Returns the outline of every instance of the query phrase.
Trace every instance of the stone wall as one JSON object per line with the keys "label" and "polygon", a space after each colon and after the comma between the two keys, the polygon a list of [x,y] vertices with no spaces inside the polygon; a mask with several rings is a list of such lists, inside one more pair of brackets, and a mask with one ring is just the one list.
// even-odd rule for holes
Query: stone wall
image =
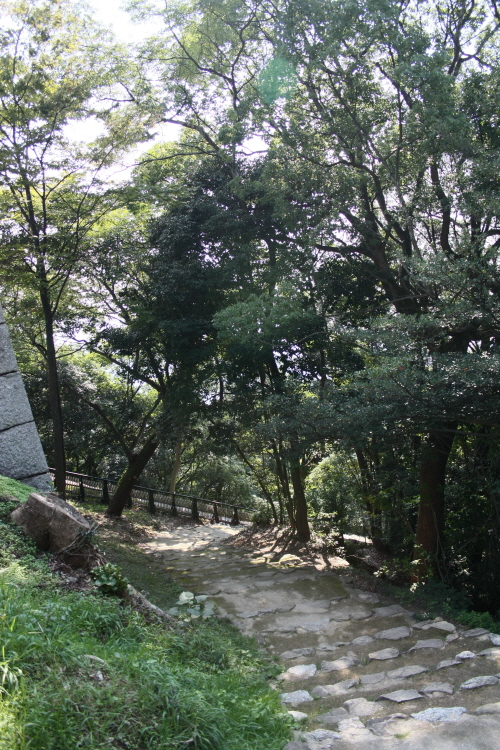
{"label": "stone wall", "polygon": [[21,375],[19,370],[2,309],[0,304],[0,474],[23,482],[43,491],[51,490],[51,481],[46,460]]}

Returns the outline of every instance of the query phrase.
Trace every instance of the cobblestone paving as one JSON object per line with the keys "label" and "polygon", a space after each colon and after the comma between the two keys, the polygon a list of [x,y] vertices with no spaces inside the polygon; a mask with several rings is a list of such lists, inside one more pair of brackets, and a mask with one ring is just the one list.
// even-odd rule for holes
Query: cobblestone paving
{"label": "cobblestone paving", "polygon": [[148,546],[151,552],[162,557],[175,578],[188,590],[209,595],[216,603],[220,614],[229,618],[244,633],[254,637],[283,663],[283,671],[275,685],[285,707],[296,720],[295,738],[284,750],[500,750],[500,636],[481,629],[468,630],[442,620],[419,622],[411,612],[398,605],[380,601],[378,596],[356,588],[348,568],[342,573],[319,570],[288,554],[275,562],[227,544],[227,539],[239,531],[235,528],[217,525],[176,528],[162,533]]}

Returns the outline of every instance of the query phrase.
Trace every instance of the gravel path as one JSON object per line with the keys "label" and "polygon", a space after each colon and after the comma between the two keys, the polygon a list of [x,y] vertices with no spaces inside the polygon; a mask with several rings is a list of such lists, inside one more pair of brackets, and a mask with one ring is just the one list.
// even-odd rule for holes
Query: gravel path
{"label": "gravel path", "polygon": [[174,577],[188,590],[209,595],[216,603],[220,614],[229,618],[244,633],[252,636],[283,663],[283,672],[274,687],[280,691],[284,707],[296,718],[295,738],[284,750],[478,750],[500,750],[500,636],[479,629],[469,631],[444,620],[418,622],[412,613],[396,604],[379,601],[378,595],[355,588],[351,573],[320,570],[290,554],[272,562],[256,553],[232,546],[229,540],[240,531],[224,525],[182,526],[162,532],[147,546],[152,553],[161,556]]}

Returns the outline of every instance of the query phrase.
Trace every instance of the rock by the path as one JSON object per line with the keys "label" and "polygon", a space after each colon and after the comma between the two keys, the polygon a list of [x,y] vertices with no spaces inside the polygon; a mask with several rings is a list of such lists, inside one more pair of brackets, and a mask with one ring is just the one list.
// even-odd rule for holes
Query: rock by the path
{"label": "rock by the path", "polygon": [[475,712],[478,715],[483,715],[500,714],[500,702],[495,702],[497,703],[485,704],[477,708]]}
{"label": "rock by the path", "polygon": [[345,701],[343,705],[347,710],[351,716],[364,717],[372,716],[378,713],[382,710],[382,706],[379,704],[361,697],[362,698],[356,698]]}
{"label": "rock by the path", "polygon": [[460,690],[466,690],[479,688],[498,684],[500,680],[497,676],[492,675],[490,676],[478,676],[470,679],[466,681],[460,685]]}
{"label": "rock by the path", "polygon": [[353,679],[345,680],[337,683],[325,685],[318,685],[311,691],[313,696],[319,698],[335,695],[341,695],[345,694],[354,688],[359,682],[357,678]]}
{"label": "rock by the path", "polygon": [[400,614],[405,614],[408,612],[404,608],[399,605],[395,604],[374,609],[373,613],[375,617],[391,617]]}
{"label": "rock by the path", "polygon": [[500,659],[500,648],[496,647],[492,647],[484,650],[479,653],[478,656],[484,656],[490,659],[492,659],[496,661]]}
{"label": "rock by the path", "polygon": [[365,592],[357,593],[356,591],[355,597],[361,601],[368,603],[375,604],[379,602],[379,597],[377,594]]}
{"label": "rock by the path", "polygon": [[492,633],[489,633],[489,636],[490,640],[494,646],[500,646],[500,635]]}
{"label": "rock by the path", "polygon": [[436,667],[436,671],[445,668],[453,666],[460,665],[464,662],[458,659],[446,659],[448,660],[444,660],[440,661]]}
{"label": "rock by the path", "polygon": [[281,659],[286,660],[297,658],[310,655],[315,652],[313,647],[306,648],[298,648],[283,652],[279,655]]}
{"label": "rock by the path", "polygon": [[386,674],[387,673],[383,672],[361,675],[360,680],[361,685],[367,685],[376,684],[382,681],[386,678]]}
{"label": "rock by the path", "polygon": [[350,742],[361,741],[364,739],[371,740],[372,738],[371,732],[367,729],[358,717],[341,720],[338,725],[338,728],[341,733],[342,739]]}
{"label": "rock by the path", "polygon": [[423,711],[417,713],[413,713],[412,716],[416,720],[428,722],[453,722],[458,720],[463,714],[467,713],[467,709],[463,707],[451,707],[447,708],[443,707],[437,707],[435,708],[429,708]]}
{"label": "rock by the path", "polygon": [[308,745],[304,742],[295,740],[290,742],[285,746],[284,750],[308,750]]}
{"label": "rock by the path", "polygon": [[360,664],[360,660],[358,658],[351,656],[344,656],[337,660],[331,661],[323,661],[321,664],[321,671],[323,672],[342,671],[351,668]]}
{"label": "rock by the path", "polygon": [[423,698],[423,697],[417,690],[411,689],[407,690],[401,689],[390,693],[384,694],[380,696],[376,699],[377,701],[386,700],[393,702],[399,703],[406,702]]}
{"label": "rock by the path", "polygon": [[316,721],[329,725],[338,724],[338,722],[348,718],[350,713],[344,708],[335,708],[330,711],[324,714],[322,714],[316,717]]}
{"label": "rock by the path", "polygon": [[458,654],[457,654],[455,658],[461,660],[461,661],[476,658],[476,654],[473,652],[469,651],[465,650],[467,651],[463,651]]}
{"label": "rock by the path", "polygon": [[289,681],[313,678],[317,671],[317,668],[315,664],[309,664],[307,665],[300,665],[294,666],[290,668],[284,673],[280,676],[282,680]]}
{"label": "rock by the path", "polygon": [[354,639],[351,643],[351,645],[356,646],[360,646],[367,645],[373,642],[374,642],[374,638],[370,636],[366,635],[362,636],[360,636]]}
{"label": "rock by the path", "polygon": [[380,631],[374,634],[374,638],[381,640],[400,640],[409,637],[411,634],[411,628],[404,626],[400,626],[402,627],[398,627]]}
{"label": "rock by the path", "polygon": [[287,712],[291,717],[293,720],[298,722],[307,720],[309,715],[303,712],[292,710],[291,710]]}
{"label": "rock by the path", "polygon": [[403,732],[406,733],[408,718],[405,714],[399,713],[395,713],[384,717],[371,719],[366,722],[366,725],[374,735],[385,738],[394,736],[402,726]]}
{"label": "rock by the path", "polygon": [[371,660],[386,660],[394,658],[399,657],[400,653],[398,649],[394,648],[388,648],[367,654]]}
{"label": "rock by the path", "polygon": [[281,700],[283,704],[298,705],[302,703],[309,702],[314,700],[313,696],[306,690],[299,690],[288,693],[281,693]]}
{"label": "rock by the path", "polygon": [[409,652],[422,649],[441,649],[445,646],[441,639],[427,639],[425,640],[418,640],[409,650]]}
{"label": "rock by the path", "polygon": [[419,665],[408,665],[410,666],[403,667],[393,670],[388,671],[386,676],[392,679],[405,679],[429,671],[427,668]]}
{"label": "rock by the path", "polygon": [[453,695],[455,691],[453,686],[451,683],[443,682],[434,682],[426,685],[422,688],[422,692],[426,695],[431,696],[434,694],[439,693],[445,695]]}

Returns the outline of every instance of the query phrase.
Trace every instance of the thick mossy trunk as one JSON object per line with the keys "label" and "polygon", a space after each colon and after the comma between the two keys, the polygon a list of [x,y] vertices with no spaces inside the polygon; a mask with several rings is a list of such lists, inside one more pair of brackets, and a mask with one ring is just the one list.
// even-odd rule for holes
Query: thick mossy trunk
{"label": "thick mossy trunk", "polygon": [[294,503],[296,531],[297,538],[301,541],[306,542],[310,540],[310,530],[307,515],[307,506],[303,482],[299,462],[292,465],[290,472],[294,494]]}
{"label": "thick mossy trunk", "polygon": [[137,482],[142,472],[158,447],[158,442],[155,437],[150,436],[146,441],[140,451],[132,456],[129,460],[129,464],[122,475],[108,507],[107,516],[120,517],[129,499],[132,489]]}
{"label": "thick mossy trunk", "polygon": [[456,426],[447,425],[442,431],[431,431],[422,447],[420,470],[420,497],[416,535],[416,557],[422,550],[437,561],[442,554],[442,539],[445,523],[445,484],[447,463],[453,444]]}

